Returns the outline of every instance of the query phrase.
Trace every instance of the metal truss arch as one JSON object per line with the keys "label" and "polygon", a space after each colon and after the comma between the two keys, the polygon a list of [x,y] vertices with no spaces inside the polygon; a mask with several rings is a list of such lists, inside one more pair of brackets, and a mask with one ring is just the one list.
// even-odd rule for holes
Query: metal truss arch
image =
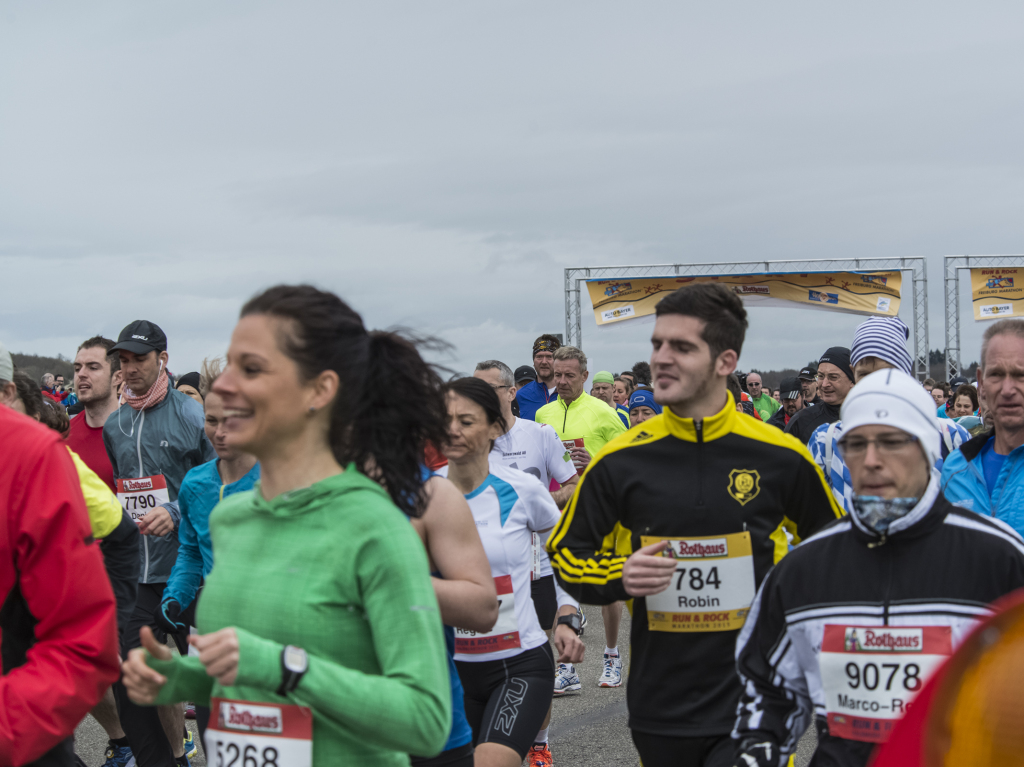
{"label": "metal truss arch", "polygon": [[595,279],[635,279],[646,277],[732,275],[832,271],[874,271],[897,270],[910,273],[913,308],[913,351],[915,375],[922,380],[927,376],[928,364],[927,279],[925,257],[899,258],[872,257],[739,262],[715,262],[691,264],[657,264],[566,268],[564,272],[566,344],[582,347],[582,282]]}

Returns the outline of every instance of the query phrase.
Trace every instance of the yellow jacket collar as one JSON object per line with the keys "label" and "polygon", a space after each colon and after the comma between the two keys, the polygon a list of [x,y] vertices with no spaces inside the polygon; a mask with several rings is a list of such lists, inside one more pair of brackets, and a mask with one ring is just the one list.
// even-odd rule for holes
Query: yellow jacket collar
{"label": "yellow jacket collar", "polygon": [[[703,441],[710,441],[724,436],[734,431],[736,420],[739,416],[733,396],[727,391],[727,401],[722,410],[712,416],[702,420]],[[694,419],[690,418],[682,418],[674,414],[669,406],[664,406],[663,415],[668,430],[673,436],[686,441],[697,442],[697,432]]]}

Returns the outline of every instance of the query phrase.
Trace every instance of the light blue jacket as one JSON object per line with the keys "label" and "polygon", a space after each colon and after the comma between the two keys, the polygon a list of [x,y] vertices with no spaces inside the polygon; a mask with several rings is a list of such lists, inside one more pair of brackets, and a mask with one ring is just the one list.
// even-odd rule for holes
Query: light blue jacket
{"label": "light blue jacket", "polygon": [[1019,533],[1024,533],[1024,445],[1015,449],[1007,456],[998,476],[995,491],[990,495],[985,479],[980,451],[994,434],[993,429],[975,437],[961,447],[959,451],[950,454],[944,464],[939,485],[947,499],[953,504],[980,514],[994,517],[1008,524]]}
{"label": "light blue jacket", "polygon": [[103,441],[112,467],[115,480],[162,474],[165,478],[170,503],[164,504],[176,528],[165,536],[141,535],[139,583],[165,583],[173,567],[178,549],[177,529],[181,515],[176,503],[181,482],[189,470],[217,457],[205,434],[203,408],[192,398],[171,388],[165,399],[143,411],[135,411],[126,403],[109,416],[103,427]]}
{"label": "light blue jacket", "polygon": [[244,476],[235,482],[226,485],[222,484],[218,468],[219,458],[192,469],[186,475],[179,490],[178,501],[181,517],[178,534],[179,546],[178,555],[164,591],[163,599],[174,598],[185,610],[195,597],[203,578],[209,574],[213,567],[213,555],[209,529],[209,516],[217,504],[227,496],[252,489],[260,477],[260,467],[258,463]]}

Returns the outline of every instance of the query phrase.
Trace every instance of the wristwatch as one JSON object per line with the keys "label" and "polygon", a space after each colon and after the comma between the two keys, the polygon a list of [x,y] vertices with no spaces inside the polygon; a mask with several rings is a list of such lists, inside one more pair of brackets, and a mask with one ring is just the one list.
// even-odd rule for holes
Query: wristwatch
{"label": "wristwatch", "polygon": [[282,677],[282,682],[276,694],[283,696],[296,689],[302,677],[308,669],[308,657],[304,649],[291,645],[286,645],[281,653]]}
{"label": "wristwatch", "polygon": [[578,613],[572,613],[572,614],[560,616],[557,620],[557,625],[567,625],[579,636],[582,630],[581,621]]}

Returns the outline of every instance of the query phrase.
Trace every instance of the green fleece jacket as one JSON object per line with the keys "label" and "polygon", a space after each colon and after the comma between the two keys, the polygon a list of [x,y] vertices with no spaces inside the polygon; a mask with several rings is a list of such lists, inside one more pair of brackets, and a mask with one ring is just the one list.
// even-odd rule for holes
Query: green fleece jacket
{"label": "green fleece jacket", "polygon": [[[237,630],[240,647],[236,685],[224,688],[207,675],[196,657],[179,657],[169,661],[148,660],[149,665],[168,677],[157,702],[161,704],[187,700],[206,705],[211,696],[258,702],[290,703],[310,707],[313,713],[313,765],[409,765],[407,754],[434,755],[444,747],[451,722],[450,688],[445,643],[424,549],[411,524],[379,486],[349,465],[344,473],[269,501],[262,499],[259,488],[227,497],[212,511],[209,527],[216,561],[197,605],[197,629],[202,635],[230,626]],[[285,698],[275,694],[282,677],[280,655],[286,643],[305,649],[310,666],[297,688]]]}

